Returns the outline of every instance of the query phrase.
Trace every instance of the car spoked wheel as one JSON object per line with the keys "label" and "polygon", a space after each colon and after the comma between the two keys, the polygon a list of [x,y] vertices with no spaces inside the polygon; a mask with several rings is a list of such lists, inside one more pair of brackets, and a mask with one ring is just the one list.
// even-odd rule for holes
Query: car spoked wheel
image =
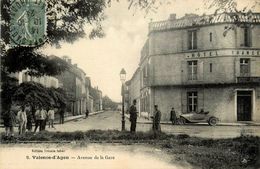
{"label": "car spoked wheel", "polygon": [[211,117],[208,122],[209,125],[211,126],[215,126],[217,123],[217,119],[215,117]]}
{"label": "car spoked wheel", "polygon": [[185,125],[186,123],[186,119],[182,117],[181,116],[179,120],[180,124]]}

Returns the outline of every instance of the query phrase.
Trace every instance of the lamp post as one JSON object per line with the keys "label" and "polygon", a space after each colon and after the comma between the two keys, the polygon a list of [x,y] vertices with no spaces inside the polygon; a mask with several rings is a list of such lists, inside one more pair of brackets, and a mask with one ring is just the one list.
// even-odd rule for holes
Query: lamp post
{"label": "lamp post", "polygon": [[125,83],[124,85],[126,78],[126,72],[123,67],[122,70],[120,72],[120,79],[122,83],[121,93],[122,95],[122,131],[126,130],[125,129],[125,115],[124,108],[125,94],[125,89],[124,87]]}

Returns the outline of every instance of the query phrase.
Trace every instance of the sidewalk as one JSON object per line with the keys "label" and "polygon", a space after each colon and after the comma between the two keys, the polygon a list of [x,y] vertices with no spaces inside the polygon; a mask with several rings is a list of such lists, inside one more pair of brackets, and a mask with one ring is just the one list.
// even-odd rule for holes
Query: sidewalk
{"label": "sidewalk", "polygon": [[[64,119],[64,123],[67,122],[82,118],[83,118],[87,115],[84,114],[83,115],[71,116],[65,117]],[[98,114],[105,112],[103,111],[96,111],[98,112],[93,112],[89,113],[89,117],[90,116]],[[54,122],[54,124],[59,124],[59,119],[56,119]]]}
{"label": "sidewalk", "polygon": [[[85,113],[84,115],[70,116],[64,118],[64,123],[78,119],[83,118],[85,117]],[[105,112],[103,111],[99,111],[95,112],[89,113],[89,117],[90,116],[98,114]],[[59,119],[55,119],[54,122],[54,124],[60,124],[59,121]],[[0,127],[4,127],[4,125],[2,124],[0,124]],[[33,127],[35,124],[36,123],[33,123]]]}
{"label": "sidewalk", "polygon": [[[260,123],[256,122],[244,122],[228,123],[221,122],[216,124],[218,125],[216,126],[260,126]],[[151,119],[149,120],[143,117],[138,117],[137,119],[137,123],[146,124],[152,124],[152,120]],[[185,124],[188,125],[208,125],[208,123],[187,123],[189,124]],[[170,121],[161,121],[161,124],[168,125],[172,125],[172,122]],[[129,114],[125,114],[125,117],[130,118],[130,115]]]}

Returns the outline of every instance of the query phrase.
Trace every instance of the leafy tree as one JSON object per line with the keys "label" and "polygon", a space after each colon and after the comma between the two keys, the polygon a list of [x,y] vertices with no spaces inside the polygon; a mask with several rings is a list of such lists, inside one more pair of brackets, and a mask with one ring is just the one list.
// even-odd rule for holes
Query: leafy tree
{"label": "leafy tree", "polygon": [[105,109],[109,109],[116,110],[117,106],[117,103],[111,100],[108,96],[104,96],[102,99],[103,107]]}
{"label": "leafy tree", "polygon": [[13,101],[23,103],[21,104],[27,103],[31,104],[33,106],[40,104],[46,107],[52,106],[56,107],[60,107],[64,105],[66,105],[66,94],[64,90],[60,88],[57,89],[53,88],[47,88],[42,85],[38,83],[32,82],[25,82],[20,85],[19,85],[15,91],[12,96],[12,99]]}

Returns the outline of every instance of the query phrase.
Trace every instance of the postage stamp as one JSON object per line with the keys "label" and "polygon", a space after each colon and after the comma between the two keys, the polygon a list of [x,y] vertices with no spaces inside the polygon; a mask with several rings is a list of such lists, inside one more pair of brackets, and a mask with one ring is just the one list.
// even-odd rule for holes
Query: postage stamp
{"label": "postage stamp", "polygon": [[45,0],[13,0],[11,1],[10,10],[10,44],[13,46],[37,46],[45,42],[46,36],[46,21],[45,4]]}

